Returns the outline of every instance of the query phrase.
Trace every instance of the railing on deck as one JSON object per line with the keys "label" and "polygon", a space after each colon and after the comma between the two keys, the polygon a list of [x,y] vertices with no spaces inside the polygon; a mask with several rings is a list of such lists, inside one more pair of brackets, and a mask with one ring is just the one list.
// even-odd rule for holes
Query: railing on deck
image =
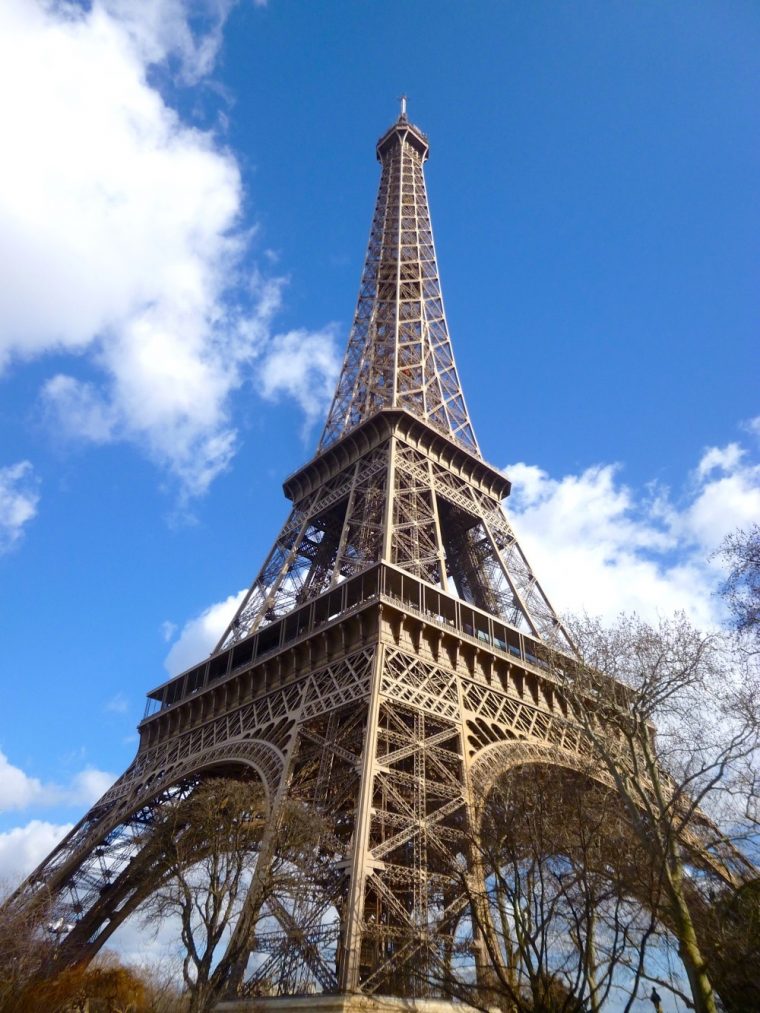
{"label": "railing on deck", "polygon": [[539,641],[478,608],[443,591],[394,566],[385,563],[374,565],[279,619],[269,623],[255,633],[149,692],[144,718],[148,718],[204,690],[211,685],[310,635],[316,630],[345,617],[373,600],[385,600],[449,630],[453,630],[475,644],[483,644],[530,664],[544,668],[548,666],[539,658]]}

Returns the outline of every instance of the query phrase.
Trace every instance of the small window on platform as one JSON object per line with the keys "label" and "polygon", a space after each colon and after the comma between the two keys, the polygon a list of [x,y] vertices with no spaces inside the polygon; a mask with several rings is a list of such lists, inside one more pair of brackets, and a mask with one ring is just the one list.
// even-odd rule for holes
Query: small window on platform
{"label": "small window on platform", "polygon": [[460,605],[461,625],[462,629],[467,635],[474,636],[474,615],[472,610],[464,605]]}
{"label": "small window on platform", "polygon": [[361,581],[362,585],[362,601],[377,596],[379,585],[379,572],[377,566],[369,571],[362,575]]}
{"label": "small window on platform", "polygon": [[329,593],[327,600],[328,618],[330,620],[340,615],[343,610],[343,592],[341,588],[338,588]]}
{"label": "small window on platform", "polygon": [[253,656],[253,639],[248,639],[234,648],[233,655],[233,668],[241,667],[250,663]]}
{"label": "small window on platform", "polygon": [[507,630],[502,624],[495,622],[493,624],[493,643],[495,647],[503,651],[507,652]]}
{"label": "small window on platform", "polygon": [[166,692],[166,703],[169,705],[176,703],[182,696],[183,677],[181,677],[168,685]]}
{"label": "small window on platform", "polygon": [[403,591],[402,596],[403,601],[417,609],[421,608],[420,595],[421,585],[415,580],[404,577],[402,580]]}
{"label": "small window on platform", "polygon": [[452,625],[456,625],[456,613],[457,609],[456,602],[446,595],[440,595],[439,613],[446,623]]}
{"label": "small window on platform", "polygon": [[186,691],[188,695],[194,693],[203,688],[205,681],[206,665],[204,664],[194,669],[188,673]]}
{"label": "small window on platform", "polygon": [[210,661],[209,681],[214,681],[226,675],[229,659],[229,651],[214,658]]}
{"label": "small window on platform", "polygon": [[258,657],[277,647],[279,644],[281,629],[281,624],[279,623],[263,630],[259,635],[256,652],[256,656]]}
{"label": "small window on platform", "polygon": [[389,596],[403,599],[402,580],[402,575],[395,571],[390,570],[386,572],[386,584],[385,591]]}
{"label": "small window on platform", "polygon": [[288,642],[296,637],[298,633],[298,613],[293,613],[285,619],[284,632],[284,641]]}

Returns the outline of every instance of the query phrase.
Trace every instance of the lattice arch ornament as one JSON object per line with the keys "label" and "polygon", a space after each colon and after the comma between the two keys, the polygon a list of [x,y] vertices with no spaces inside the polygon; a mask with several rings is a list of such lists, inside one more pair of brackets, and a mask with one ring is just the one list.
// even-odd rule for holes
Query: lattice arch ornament
{"label": "lattice arch ornament", "polygon": [[242,740],[209,750],[153,773],[140,783],[134,783],[128,770],[65,838],[59,846],[28,880],[24,891],[17,899],[30,904],[47,904],[52,896],[56,902],[47,917],[72,928],[60,941],[56,953],[57,968],[91,959],[157,886],[164,869],[147,846],[146,832],[164,807],[171,806],[187,796],[204,776],[236,771],[256,777],[262,785],[269,810],[281,778],[271,777],[278,764],[271,745],[264,741]]}
{"label": "lattice arch ornament", "polygon": [[476,789],[507,763],[507,755],[583,764],[586,752],[583,734],[543,658],[547,651],[572,651],[570,639],[525,557],[502,506],[511,483],[482,459],[460,387],[444,313],[423,172],[428,139],[402,114],[376,146],[382,172],[356,312],[337,389],[316,455],[283,484],[292,510],[235,617],[211,656],[150,692],[134,763],[9,901],[15,905],[33,904],[43,895],[53,901],[53,918],[73,927],[60,943],[59,966],[89,959],[150,890],[158,870],[141,866],[137,843],[163,806],[171,805],[213,766],[237,764],[255,770],[266,788],[274,821],[284,800],[292,797],[315,809],[331,828],[323,847],[333,863],[319,890],[304,880],[289,904],[275,909],[245,937],[250,958],[229,981],[238,998],[319,993],[437,998],[436,987],[421,979],[420,966],[438,966],[452,948],[468,902],[445,869],[475,803]]}

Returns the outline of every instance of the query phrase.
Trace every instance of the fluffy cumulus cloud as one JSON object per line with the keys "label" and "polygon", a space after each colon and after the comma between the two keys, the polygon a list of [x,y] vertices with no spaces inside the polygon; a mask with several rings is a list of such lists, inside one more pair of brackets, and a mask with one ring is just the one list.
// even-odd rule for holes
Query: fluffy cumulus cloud
{"label": "fluffy cumulus cloud", "polygon": [[[163,73],[189,87],[211,72],[232,0],[202,0],[191,6],[176,0],[95,0],[90,6],[63,0],[8,0],[0,6],[0,87],[15,98],[6,108],[0,176],[0,258],[5,266],[0,298],[0,369],[54,352],[80,356],[48,378],[41,392],[42,407],[58,434],[98,443],[124,439],[138,445],[191,495],[203,493],[234,456],[237,436],[230,412],[230,394],[267,361],[282,287],[281,279],[263,279],[247,265],[251,235],[241,222],[244,196],[238,163],[214,134],[187,123],[163,98],[154,81]],[[300,334],[301,348],[313,350],[312,374],[334,369],[323,335]],[[313,409],[298,387],[288,389],[308,414]]]}
{"label": "fluffy cumulus cloud", "polygon": [[36,515],[39,498],[39,483],[30,461],[21,461],[11,465],[0,468],[0,554],[14,547],[22,537],[24,528]]}
{"label": "fluffy cumulus cloud", "polygon": [[340,365],[336,347],[334,329],[330,327],[320,332],[312,333],[299,330],[277,336],[272,342],[260,371],[263,397],[274,401],[283,396],[289,396],[297,402],[304,413],[306,429],[310,427],[322,414],[333,392]]}
{"label": "fluffy cumulus cloud", "polygon": [[[612,464],[596,465],[580,473],[554,478],[535,465],[516,463],[504,469],[514,484],[507,506],[524,548],[556,607],[563,611],[585,610],[611,618],[621,611],[633,611],[650,618],[682,608],[698,623],[706,626],[720,619],[720,602],[714,593],[722,577],[718,562],[710,557],[727,533],[748,526],[760,517],[760,465],[753,449],[734,443],[705,449],[680,496],[653,483],[641,494],[624,484],[622,468]],[[752,420],[745,428],[753,435],[759,431],[758,420]]]}
{"label": "fluffy cumulus cloud", "polygon": [[[86,768],[77,772],[64,783],[43,781],[30,775],[14,764],[0,750],[0,814],[14,814],[24,811],[36,813],[70,807],[78,812],[91,806],[110,786],[116,778],[113,774],[93,768]],[[25,823],[0,833],[0,894],[14,888],[22,878],[36,867],[71,828],[70,824],[55,823],[44,819],[34,818]]]}
{"label": "fluffy cumulus cloud", "polygon": [[0,834],[0,896],[14,889],[23,878],[35,869],[38,864],[47,856],[71,828],[72,824],[57,824],[35,819],[23,826],[19,826]]}
{"label": "fluffy cumulus cloud", "polygon": [[46,783],[28,774],[20,768],[11,763],[6,755],[0,750],[0,813],[12,811],[63,805],[88,806],[94,803],[116,779],[111,773],[93,768],[87,768],[74,774],[67,783]]}
{"label": "fluffy cumulus cloud", "polygon": [[188,621],[183,627],[178,637],[172,646],[165,661],[165,666],[170,675],[175,675],[196,663],[212,650],[233,617],[246,592],[244,589],[220,602],[212,604],[197,616]]}

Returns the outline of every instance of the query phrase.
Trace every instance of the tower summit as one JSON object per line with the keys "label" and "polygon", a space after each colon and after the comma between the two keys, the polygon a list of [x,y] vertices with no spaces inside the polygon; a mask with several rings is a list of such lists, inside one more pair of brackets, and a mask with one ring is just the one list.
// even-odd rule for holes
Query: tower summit
{"label": "tower summit", "polygon": [[320,850],[329,857],[330,872],[322,880],[294,877],[291,895],[256,906],[257,928],[242,920],[232,937],[249,955],[229,980],[237,995],[287,1002],[293,995],[435,997],[444,964],[449,972],[468,901],[448,862],[479,795],[504,771],[527,762],[576,762],[580,734],[539,656],[545,647],[569,648],[568,637],[527,561],[500,504],[510,491],[508,479],[482,459],[461,389],[445,317],[423,170],[430,149],[425,135],[408,121],[403,99],[401,114],[376,145],[381,175],[357,305],[335,394],[315,456],[283,483],[291,510],[244,601],[210,657],[151,691],[134,762],[24,884],[13,903],[53,898],[55,921],[67,927],[57,946],[57,967],[89,960],[162,880],[164,869],[150,845],[150,829],[168,809],[219,768],[261,779],[274,827],[289,796],[312,808],[332,827]]}
{"label": "tower summit", "polygon": [[356,310],[341,375],[320,444],[321,451],[376,412],[386,408],[403,408],[480,457],[460,386],[445,317],[423,171],[429,148],[426,136],[406,118],[406,100],[403,96],[400,117],[379,140],[376,149],[382,172]]}

